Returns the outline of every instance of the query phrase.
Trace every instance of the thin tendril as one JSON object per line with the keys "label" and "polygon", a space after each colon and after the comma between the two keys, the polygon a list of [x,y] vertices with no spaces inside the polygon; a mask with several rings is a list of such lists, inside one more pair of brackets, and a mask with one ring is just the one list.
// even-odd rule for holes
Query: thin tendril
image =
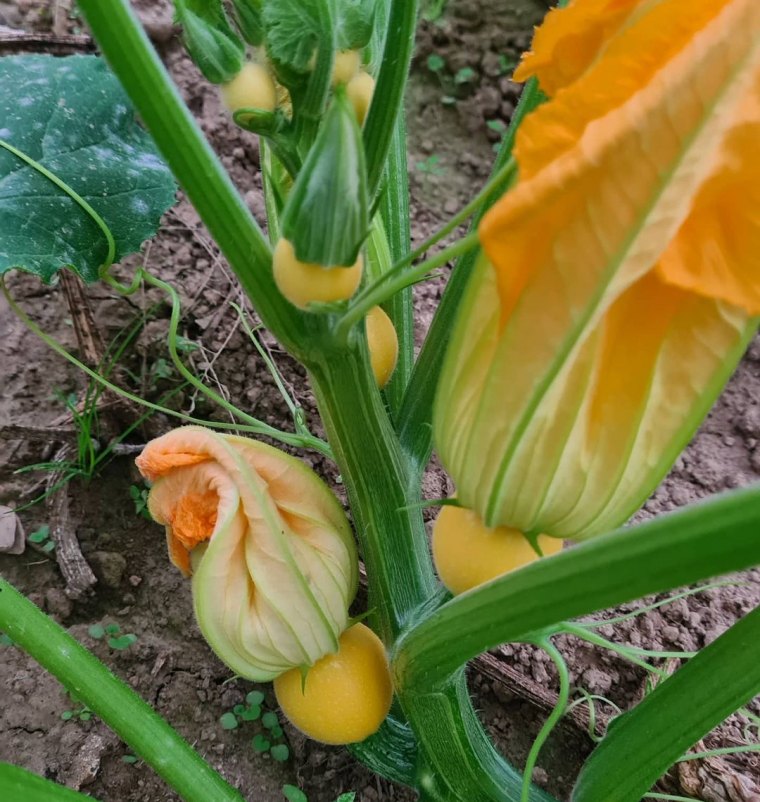
{"label": "thin tendril", "polygon": [[677,762],[685,762],[693,760],[704,759],[724,755],[742,754],[745,753],[760,752],[760,744],[748,744],[746,745],[720,748],[693,753],[688,753],[679,758]]}
{"label": "thin tendril", "polygon": [[88,202],[71,187],[41,164],[33,159],[23,152],[4,140],[0,139],[0,146],[7,150],[33,168],[63,191],[83,209],[100,229],[104,235],[107,243],[108,251],[103,265],[100,269],[101,275],[107,271],[113,263],[116,251],[116,246],[114,238],[106,223]]}
{"label": "thin tendril", "polygon": [[570,691],[570,682],[568,668],[562,655],[548,639],[537,643],[551,658],[558,670],[560,686],[557,703],[536,737],[527,758],[523,776],[523,781],[521,797],[521,802],[529,802],[530,796],[532,775],[541,749],[565,712],[568,704]]}
{"label": "thin tendril", "polygon": [[41,329],[12,298],[3,278],[0,276],[0,287],[11,308],[28,329],[36,335],[54,351],[104,387],[114,393],[148,409],[191,423],[219,430],[247,432],[260,435],[264,434],[288,445],[312,448],[329,456],[324,450],[326,443],[319,448],[315,447],[321,442],[313,438],[309,441],[303,436],[288,433],[269,427],[263,433],[262,428],[266,424],[260,424],[255,426],[203,420],[143,399],[119,387],[106,379],[96,371],[81,362]]}

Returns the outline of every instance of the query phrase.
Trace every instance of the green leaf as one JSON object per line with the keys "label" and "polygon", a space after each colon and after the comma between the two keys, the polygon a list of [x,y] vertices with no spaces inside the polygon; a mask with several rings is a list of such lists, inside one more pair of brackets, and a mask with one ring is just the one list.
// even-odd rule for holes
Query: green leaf
{"label": "green leaf", "polygon": [[246,703],[251,706],[255,706],[260,705],[265,701],[265,695],[260,691],[250,691],[246,696]]}
{"label": "green leaf", "polygon": [[108,644],[110,648],[120,651],[128,649],[131,645],[137,641],[137,636],[133,634],[126,634],[121,636],[108,638]]}
{"label": "green leaf", "polygon": [[270,711],[264,714],[261,720],[262,724],[265,728],[270,729],[278,725],[279,721],[278,717],[276,713]]}
{"label": "green leaf", "polygon": [[271,747],[271,743],[264,735],[259,733],[260,734],[256,734],[252,740],[252,746],[255,751],[262,753],[268,751]]}
{"label": "green leaf", "polygon": [[29,542],[36,544],[40,544],[47,540],[49,537],[50,530],[48,525],[43,525],[38,529],[30,534],[28,537]]}
{"label": "green leaf", "polygon": [[21,768],[0,761],[0,799],[13,802],[97,802],[93,797],[79,793],[42,778]]}
{"label": "green leaf", "polygon": [[112,623],[105,626],[105,632],[110,635],[117,635],[120,631],[120,626],[116,623]]}
{"label": "green leaf", "polygon": [[240,715],[241,718],[246,721],[253,721],[258,720],[261,716],[261,705],[251,705],[244,708]]}
{"label": "green leaf", "polygon": [[469,67],[464,67],[459,70],[456,74],[454,79],[456,84],[463,84],[468,83],[474,80],[476,76],[475,70]]}
{"label": "green leaf", "polygon": [[92,713],[88,710],[86,710],[79,713],[79,719],[82,721],[89,721],[92,717]]}
{"label": "green leaf", "polygon": [[270,753],[272,759],[278,762],[284,762],[288,760],[289,754],[289,749],[287,745],[283,744],[279,744],[277,745],[271,746]]}
{"label": "green leaf", "polygon": [[283,794],[289,802],[308,802],[308,798],[304,792],[298,788],[292,785],[287,784],[282,787]]}
{"label": "green leaf", "polygon": [[372,36],[375,11],[375,0],[339,0],[334,11],[334,22],[337,50],[354,50],[364,48],[369,42]]}
{"label": "green leaf", "polygon": [[92,625],[88,628],[88,632],[91,637],[97,640],[102,639],[105,635],[105,629],[101,624]]}
{"label": "green leaf", "polygon": [[233,708],[232,712],[237,716],[242,716],[242,715],[245,710],[245,706],[241,704],[236,704]]}
{"label": "green leaf", "polygon": [[354,802],[356,798],[356,792],[348,792],[340,795],[336,800],[336,802]]}
{"label": "green leaf", "polygon": [[184,42],[189,55],[207,80],[215,84],[223,83],[232,79],[242,68],[245,52],[244,44],[233,30],[225,13],[221,0],[174,0],[176,20],[182,25]]}
{"label": "green leaf", "polygon": [[131,754],[123,755],[121,759],[123,763],[133,765],[138,762],[138,758],[136,756]]}
{"label": "green leaf", "polygon": [[42,551],[46,553],[51,553],[55,549],[56,545],[54,541],[48,540],[42,547]]}
{"label": "green leaf", "polygon": [[267,53],[276,64],[296,73],[304,74],[310,71],[310,63],[322,37],[332,37],[332,32],[323,31],[320,26],[319,0],[264,0],[263,17],[266,34]]}
{"label": "green leaf", "polygon": [[219,719],[221,727],[225,730],[235,730],[238,726],[238,721],[236,715],[232,712],[226,712]]}
{"label": "green leaf", "polygon": [[436,53],[432,53],[434,54],[429,55],[427,61],[427,66],[429,70],[435,73],[440,72],[444,68],[446,63],[444,58]]}
{"label": "green leaf", "polygon": [[272,738],[278,739],[282,737],[284,733],[280,725],[274,725],[270,730],[270,734]]}
{"label": "green leaf", "polygon": [[613,799],[617,802],[638,802],[661,776],[695,743],[740,707],[760,692],[760,606],[700,652],[672,676],[660,684],[632,710],[619,718],[616,725],[594,751],[581,772],[572,795],[573,802],[595,802],[602,799]]}
{"label": "green leaf", "polygon": [[63,721],[67,721],[71,720],[74,716],[74,715],[73,711],[65,711],[61,713],[60,717]]}
{"label": "green leaf", "polygon": [[[176,188],[172,175],[158,156],[150,136],[138,126],[125,93],[102,59],[94,56],[73,56],[66,58],[36,55],[0,58],[0,139],[44,168],[77,193],[102,219],[114,238],[113,262],[139,250],[142,242],[156,233],[162,213],[173,204]],[[69,266],[89,282],[99,279],[99,269],[109,258],[109,243],[102,229],[73,198],[23,158],[0,146],[0,275],[13,267],[32,272],[49,284],[57,270]]]}
{"label": "green leaf", "polygon": [[727,493],[705,502],[633,527],[618,530],[515,571],[451,600],[398,640],[395,662],[397,676],[414,688],[418,681],[430,689],[443,682],[468,660],[502,643],[529,639],[568,619],[581,616],[651,594],[760,564],[760,486],[749,489]]}

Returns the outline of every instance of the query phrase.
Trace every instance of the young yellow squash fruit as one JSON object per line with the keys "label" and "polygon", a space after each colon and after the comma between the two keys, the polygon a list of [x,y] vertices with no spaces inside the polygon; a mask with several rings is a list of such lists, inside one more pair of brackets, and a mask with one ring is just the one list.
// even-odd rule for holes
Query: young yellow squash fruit
{"label": "young yellow squash fruit", "polygon": [[366,331],[372,369],[379,388],[383,389],[390,378],[396,366],[398,355],[398,339],[396,331],[391,320],[381,307],[375,306],[366,316]]}
{"label": "young yellow squash fruit", "polygon": [[[435,523],[432,538],[433,559],[441,581],[454,594],[459,594],[538,559],[538,555],[521,531],[505,526],[489,529],[473,510],[444,505]],[[562,540],[540,534],[537,541],[545,557],[559,552],[563,545]]]}
{"label": "young yellow squash fruit", "polygon": [[361,253],[353,266],[328,268],[320,265],[302,262],[297,259],[292,243],[283,238],[278,242],[273,255],[273,263],[274,279],[281,293],[293,304],[302,309],[306,309],[309,303],[316,302],[327,303],[349,299],[357,289],[362,278],[363,262]]}
{"label": "young yellow squash fruit", "polygon": [[345,50],[337,53],[335,57],[332,79],[333,86],[341,84],[348,84],[357,73],[361,65],[361,53],[357,50]]}
{"label": "young yellow squash fruit", "polygon": [[378,637],[364,624],[356,624],[342,634],[339,640],[339,651],[320,659],[309,671],[304,685],[300,669],[293,669],[274,680],[274,689],[278,703],[292,724],[310,738],[327,744],[340,745],[362,741],[377,731],[389,712],[393,693],[389,666],[384,646]]}
{"label": "young yellow squash fruit", "polygon": [[375,81],[373,77],[362,70],[348,83],[346,88],[347,96],[354,110],[359,125],[362,126],[365,120],[371,104],[375,87]]}
{"label": "young yellow squash fruit", "polygon": [[252,62],[247,62],[236,76],[229,82],[221,86],[221,93],[223,101],[228,110],[233,113],[241,109],[253,108],[273,113],[277,106],[277,91],[275,83],[268,70],[263,65]]}

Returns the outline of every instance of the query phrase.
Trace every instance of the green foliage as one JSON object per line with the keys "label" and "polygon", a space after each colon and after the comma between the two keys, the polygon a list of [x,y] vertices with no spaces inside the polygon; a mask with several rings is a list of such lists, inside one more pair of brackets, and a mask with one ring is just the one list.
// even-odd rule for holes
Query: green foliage
{"label": "green foliage", "polygon": [[221,727],[225,730],[232,730],[238,728],[238,721],[235,713],[231,712],[225,712],[220,718],[220,723]]}
{"label": "green foliage", "polygon": [[445,174],[446,170],[441,165],[441,157],[436,154],[432,154],[425,159],[416,163],[417,169],[426,174],[436,176],[441,176]]}
{"label": "green foliage", "polygon": [[472,83],[476,79],[477,75],[476,71],[470,67],[463,67],[457,71],[454,77],[455,84],[459,85]]}
{"label": "green foliage", "polygon": [[436,53],[429,55],[426,63],[429,70],[434,73],[440,73],[445,67],[446,63],[444,58]]}
{"label": "green foliage", "polygon": [[131,646],[138,640],[138,636],[132,633],[126,634],[121,633],[121,629],[119,625],[115,623],[104,625],[99,624],[91,625],[88,629],[88,634],[95,640],[101,640],[105,638],[107,643],[110,648],[116,651],[122,651],[127,649]]}
{"label": "green foliage", "polygon": [[135,484],[131,484],[129,490],[130,496],[134,505],[134,511],[137,516],[141,516],[147,520],[152,520],[148,507],[148,499],[150,491],[148,487],[141,487]]}
{"label": "green foliage", "polygon": [[332,40],[333,33],[322,28],[319,7],[320,0],[264,0],[263,11],[267,50],[270,57],[279,66],[296,73],[305,74],[310,70],[310,65],[315,51],[322,39]]}
{"label": "green foliage", "polygon": [[138,758],[134,755],[130,754],[125,754],[127,755],[123,755],[121,759],[123,763],[130,765],[134,765],[138,762]]}
{"label": "green foliage", "polygon": [[375,13],[375,0],[339,0],[334,5],[334,21],[336,45],[338,50],[354,50],[364,48],[369,42],[372,36]]}
{"label": "green foliage", "polygon": [[[19,56],[0,58],[0,141],[0,193],[0,275],[13,267],[32,272],[49,283],[58,269],[70,267],[90,283],[98,279],[101,267],[139,250],[141,243],[156,232],[162,214],[174,202],[175,184],[149,136],[139,127],[125,93],[102,59],[94,56],[55,58],[48,56]],[[113,237],[112,254],[109,243],[93,214],[106,224]],[[90,212],[71,196],[72,191],[91,208]],[[51,175],[71,189],[67,192],[51,179]]]}
{"label": "green foliage", "polygon": [[243,43],[233,30],[226,15],[221,0],[174,0],[176,21],[182,25],[184,42],[189,54],[202,73],[211,83],[219,84],[231,80],[240,70],[243,63],[245,51]]}
{"label": "green foliage", "polygon": [[289,758],[290,752],[289,748],[284,741],[284,732],[279,723],[279,716],[273,711],[265,709],[265,695],[260,691],[250,691],[246,696],[246,704],[236,704],[232,710],[224,713],[220,718],[220,724],[224,730],[236,730],[247,722],[259,722],[260,731],[253,736],[251,743],[253,750],[259,753],[269,753],[274,761],[283,762]]}
{"label": "green foliage", "polygon": [[28,541],[33,544],[38,545],[45,553],[50,553],[55,549],[56,545],[55,541],[50,538],[50,529],[48,525],[44,524],[28,535]]}
{"label": "green foliage", "polygon": [[292,785],[287,784],[282,787],[283,794],[288,801],[289,802],[308,802],[308,798],[304,792],[298,788]]}

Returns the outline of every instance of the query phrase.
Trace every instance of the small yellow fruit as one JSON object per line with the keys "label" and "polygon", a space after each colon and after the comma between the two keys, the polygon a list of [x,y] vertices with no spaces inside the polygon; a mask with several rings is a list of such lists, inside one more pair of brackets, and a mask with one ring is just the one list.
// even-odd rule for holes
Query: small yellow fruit
{"label": "small yellow fruit", "polygon": [[375,81],[373,77],[365,72],[359,72],[348,84],[346,90],[348,99],[352,105],[359,125],[362,126],[366,118],[372,99],[375,87]]}
{"label": "small yellow fruit", "polygon": [[273,112],[277,106],[277,91],[275,83],[267,68],[254,62],[247,62],[236,76],[229,82],[221,86],[221,93],[224,104],[233,113],[241,109],[253,108],[269,112]]}
{"label": "small yellow fruit", "polygon": [[361,53],[357,50],[345,50],[337,53],[335,57],[332,79],[333,86],[340,84],[347,84],[357,73],[361,65]]}
{"label": "small yellow fruit", "polygon": [[[459,594],[538,559],[539,557],[525,536],[519,530],[504,526],[495,528],[487,528],[477,514],[471,510],[452,506],[443,506],[434,526],[432,540],[433,557],[441,582],[454,594]],[[546,557],[561,551],[563,544],[562,540],[544,535],[540,535],[537,542]]]}
{"label": "small yellow fruit", "polygon": [[364,624],[356,624],[340,636],[338,652],[322,658],[307,673],[304,692],[300,670],[294,668],[274,680],[274,689],[278,703],[292,724],[312,739],[328,744],[339,745],[362,741],[377,731],[389,712],[393,694],[390,672],[385,649],[379,638]]}
{"label": "small yellow fruit", "polygon": [[363,267],[363,261],[361,253],[353,266],[328,268],[315,264],[302,262],[297,259],[293,245],[287,239],[280,239],[273,254],[273,263],[274,279],[281,293],[293,304],[305,310],[310,302],[321,302],[325,303],[346,300],[352,296],[360,284]]}
{"label": "small yellow fruit", "polygon": [[381,307],[377,306],[369,311],[366,318],[366,331],[372,369],[379,388],[383,389],[390,378],[396,366],[398,355],[398,339],[396,331],[391,320]]}

